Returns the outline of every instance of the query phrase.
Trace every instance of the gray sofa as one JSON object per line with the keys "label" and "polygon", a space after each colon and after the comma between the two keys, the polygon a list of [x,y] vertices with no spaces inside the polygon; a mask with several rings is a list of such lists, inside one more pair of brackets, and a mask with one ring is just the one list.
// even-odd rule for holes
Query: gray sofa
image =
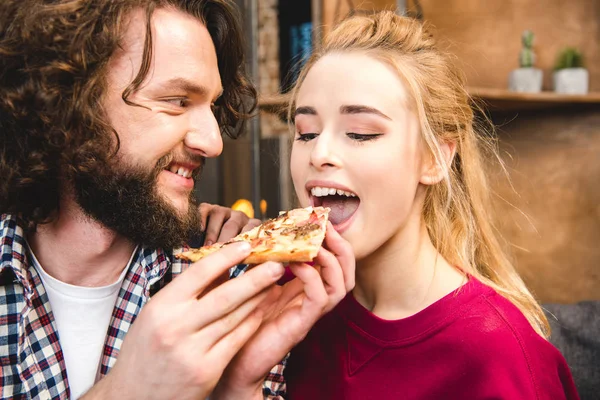
{"label": "gray sofa", "polygon": [[587,301],[575,304],[547,304],[543,305],[552,329],[550,340],[563,354],[569,365],[576,385],[582,400],[600,400],[600,301]]}

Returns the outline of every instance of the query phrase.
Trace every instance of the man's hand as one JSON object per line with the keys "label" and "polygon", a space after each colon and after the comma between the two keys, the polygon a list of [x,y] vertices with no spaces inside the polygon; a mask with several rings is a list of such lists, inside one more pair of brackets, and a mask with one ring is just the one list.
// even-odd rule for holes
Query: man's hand
{"label": "man's hand", "polygon": [[297,277],[281,287],[277,286],[270,288],[267,298],[262,302],[260,308],[264,313],[264,319],[260,328],[235,357],[224,374],[210,399],[262,399],[262,384],[268,372],[285,357],[288,352],[305,337],[318,319],[337,305],[354,286],[355,270],[355,261],[352,248],[328,223],[325,243],[314,262],[321,267],[315,267],[302,263],[291,264],[290,268]]}
{"label": "man's hand", "polygon": [[203,203],[199,206],[199,210],[201,217],[202,224],[206,233],[204,245],[209,245],[218,242],[224,242],[234,237],[240,233],[247,231],[259,225],[261,221],[257,219],[251,219],[242,212],[233,210],[229,208],[207,203]]}
{"label": "man's hand", "polygon": [[93,399],[117,398],[122,399],[204,399],[210,394],[225,368],[232,358],[260,326],[264,312],[257,307],[267,296],[269,288],[283,275],[284,269],[279,263],[266,263],[257,266],[242,276],[211,289],[211,283],[231,267],[241,262],[250,252],[250,246],[246,243],[232,244],[192,265],[151,299],[142,311],[126,336],[117,362],[108,375],[98,382],[84,398]]}

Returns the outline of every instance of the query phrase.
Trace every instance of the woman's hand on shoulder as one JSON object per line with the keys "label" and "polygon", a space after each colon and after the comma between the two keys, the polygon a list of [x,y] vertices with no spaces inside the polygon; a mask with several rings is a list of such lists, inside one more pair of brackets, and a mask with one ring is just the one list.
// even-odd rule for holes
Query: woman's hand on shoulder
{"label": "woman's hand on shoulder", "polygon": [[199,209],[202,225],[206,233],[204,244],[207,245],[218,242],[224,242],[234,237],[240,233],[247,231],[259,225],[261,221],[257,219],[252,219],[242,212],[218,205],[206,203],[201,203]]}

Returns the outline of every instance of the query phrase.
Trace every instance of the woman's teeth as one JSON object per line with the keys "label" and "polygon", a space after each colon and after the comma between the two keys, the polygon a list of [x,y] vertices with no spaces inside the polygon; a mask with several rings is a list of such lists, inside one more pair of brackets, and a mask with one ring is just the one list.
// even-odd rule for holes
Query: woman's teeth
{"label": "woman's teeth", "polygon": [[356,194],[338,189],[333,188],[321,187],[315,187],[311,189],[311,194],[316,197],[322,197],[332,195],[337,195],[349,197],[356,197]]}
{"label": "woman's teeth", "polygon": [[185,178],[188,178],[192,176],[192,170],[187,169],[176,165],[174,165],[169,168],[170,173],[171,172],[177,174]]}

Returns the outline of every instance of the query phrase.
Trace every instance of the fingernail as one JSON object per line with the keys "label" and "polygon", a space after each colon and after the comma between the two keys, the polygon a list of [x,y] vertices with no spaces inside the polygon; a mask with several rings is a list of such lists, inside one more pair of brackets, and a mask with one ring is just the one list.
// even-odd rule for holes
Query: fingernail
{"label": "fingernail", "polygon": [[206,240],[204,245],[207,246],[209,246],[213,244],[214,242],[210,240]]}
{"label": "fingernail", "polygon": [[280,263],[270,263],[269,268],[270,271],[272,275],[273,276],[277,278],[281,277],[283,274],[285,270],[282,264]]}
{"label": "fingernail", "polygon": [[241,252],[247,252],[251,250],[251,244],[247,242],[241,241],[243,242],[237,242],[239,243],[238,247]]}

